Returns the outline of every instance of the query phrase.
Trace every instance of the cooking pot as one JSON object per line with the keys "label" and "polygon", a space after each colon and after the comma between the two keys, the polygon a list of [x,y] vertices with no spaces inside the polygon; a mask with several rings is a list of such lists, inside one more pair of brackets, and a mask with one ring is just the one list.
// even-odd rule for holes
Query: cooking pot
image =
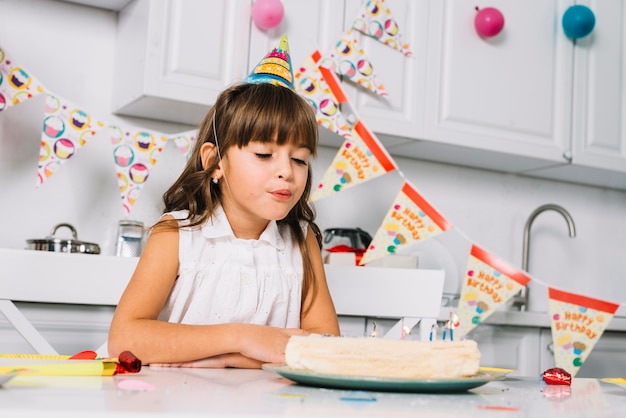
{"label": "cooking pot", "polygon": [[[100,248],[97,244],[80,241],[77,238],[77,234],[76,230],[71,224],[65,223],[55,225],[50,235],[44,239],[31,239],[27,240],[27,249],[32,250],[57,252],[70,253],[100,254]],[[67,228],[72,232],[72,239],[60,238],[55,237],[57,230],[64,227]]]}

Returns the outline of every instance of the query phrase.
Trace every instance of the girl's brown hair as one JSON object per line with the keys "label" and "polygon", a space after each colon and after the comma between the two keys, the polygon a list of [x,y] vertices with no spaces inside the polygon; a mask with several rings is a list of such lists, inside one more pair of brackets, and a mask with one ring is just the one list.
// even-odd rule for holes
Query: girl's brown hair
{"label": "girl's brown hair", "polygon": [[[183,171],[176,181],[163,195],[164,213],[179,210],[188,210],[189,226],[199,226],[209,219],[220,200],[220,188],[211,183],[211,175],[219,164],[220,158],[231,146],[244,147],[251,141],[271,142],[275,141],[280,145],[288,143],[295,143],[309,149],[312,156],[316,156],[318,140],[318,131],[316,119],[311,106],[293,91],[284,87],[265,83],[260,84],[240,84],[232,86],[222,92],[199,126],[198,139]],[[309,173],[304,191],[300,199],[284,219],[277,221],[279,228],[288,227],[293,238],[297,242],[302,254],[304,271],[302,299],[303,303],[310,291],[312,300],[317,290],[312,265],[308,253],[305,234],[300,226],[300,221],[306,221],[312,229],[321,249],[321,235],[319,227],[314,223],[315,213],[309,202],[312,172],[309,165]],[[215,160],[204,169],[201,158],[201,148],[206,141],[215,144],[218,150]]]}

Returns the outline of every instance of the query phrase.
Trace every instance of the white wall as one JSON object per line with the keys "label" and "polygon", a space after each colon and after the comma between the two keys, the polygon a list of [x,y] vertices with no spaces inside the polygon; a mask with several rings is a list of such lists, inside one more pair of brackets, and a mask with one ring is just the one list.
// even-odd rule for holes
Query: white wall
{"label": "white wall", "polygon": [[[541,281],[564,289],[617,302],[626,301],[626,193],[615,191],[394,157],[405,175],[442,214],[474,242],[517,266],[521,265],[523,227],[527,217],[536,207],[547,202],[563,205],[573,216],[578,234],[575,239],[568,239],[565,221],[557,213],[550,212],[540,215],[533,226],[530,273]],[[110,146],[106,141],[91,141],[39,189],[34,189],[44,101],[39,97],[0,113],[0,247],[25,248],[27,238],[44,238],[57,222],[70,222],[77,228],[79,239],[100,244],[105,254],[113,254],[117,221],[123,218]],[[116,13],[62,2],[38,0],[0,0],[0,44],[16,63],[24,67],[51,91],[77,104],[106,122],[177,133],[194,127],[110,115],[110,108],[115,45]],[[396,172],[384,176],[317,202],[319,224],[323,229],[332,226],[361,227],[374,234],[403,180]],[[160,212],[160,195],[175,178],[183,163],[181,156],[169,143],[129,217],[152,224]],[[452,262],[440,241],[432,239],[412,251],[420,254],[422,267],[442,267],[453,273],[463,269],[463,260]],[[336,149],[322,148],[315,166],[315,178],[319,179],[335,154]],[[546,310],[545,287],[531,290],[533,309]],[[458,278],[450,277],[447,290],[458,285]]]}

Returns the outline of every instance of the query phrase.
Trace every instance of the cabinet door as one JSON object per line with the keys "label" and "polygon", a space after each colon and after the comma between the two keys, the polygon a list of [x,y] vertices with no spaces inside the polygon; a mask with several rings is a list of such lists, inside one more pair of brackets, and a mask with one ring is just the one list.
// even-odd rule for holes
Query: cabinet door
{"label": "cabinet door", "polygon": [[481,38],[476,32],[474,26],[477,5],[468,1],[446,0],[431,0],[425,128],[425,139],[484,152],[478,153],[457,153],[450,162],[513,172],[568,162],[562,154],[569,148],[571,127],[572,45],[560,28],[561,17],[571,1],[562,0],[531,0],[520,2],[493,0],[488,5],[499,9],[504,14],[505,26],[501,33],[491,38]]}
{"label": "cabinet door", "polygon": [[118,23],[117,53],[115,65],[115,80],[113,96],[113,109],[115,113],[197,125],[217,96],[226,86],[244,77],[247,69],[248,38],[250,27],[250,0],[213,0],[209,2],[201,0],[134,0],[120,12]]}
{"label": "cabinet door", "polygon": [[469,333],[469,338],[477,342],[481,353],[481,366],[513,369],[512,375],[533,376],[538,376],[540,372],[539,350],[540,334],[540,329],[535,327],[512,327],[483,324]]}
{"label": "cabinet door", "polygon": [[[378,82],[383,84],[388,97],[384,98],[345,79],[342,83],[349,98],[360,118],[369,129],[377,134],[386,145],[393,145],[406,142],[408,138],[417,139],[423,136],[423,118],[424,106],[427,36],[429,3],[424,1],[398,0],[386,0],[384,4],[389,9],[399,28],[399,32],[411,48],[413,56],[409,57],[369,36],[356,32],[361,47],[370,59]],[[362,0],[347,0],[344,30],[349,29],[363,6]]]}
{"label": "cabinet door", "polygon": [[[585,166],[614,171],[622,173],[621,182],[626,189],[626,82],[625,73],[626,40],[623,29],[626,18],[626,2],[622,0],[597,0],[586,2],[596,15],[596,25],[593,32],[589,36],[576,41],[575,64],[575,76],[574,125],[572,147],[572,161],[574,165]],[[605,179],[609,181],[607,173]]]}

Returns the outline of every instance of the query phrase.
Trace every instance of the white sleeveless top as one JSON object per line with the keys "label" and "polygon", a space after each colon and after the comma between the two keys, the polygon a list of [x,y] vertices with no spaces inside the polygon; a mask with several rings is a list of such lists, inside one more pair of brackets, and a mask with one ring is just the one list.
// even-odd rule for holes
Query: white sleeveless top
{"label": "white sleeveless top", "polygon": [[[236,239],[222,207],[218,205],[213,216],[204,225],[192,228],[186,227],[179,229],[179,275],[158,319],[174,323],[199,324],[245,323],[291,328],[300,328],[301,297],[303,276],[302,256],[297,243],[293,241],[288,227],[279,228],[275,221],[271,221],[258,240]],[[182,225],[186,224],[187,211],[169,212]],[[301,226],[306,233],[307,224],[303,222]]]}

